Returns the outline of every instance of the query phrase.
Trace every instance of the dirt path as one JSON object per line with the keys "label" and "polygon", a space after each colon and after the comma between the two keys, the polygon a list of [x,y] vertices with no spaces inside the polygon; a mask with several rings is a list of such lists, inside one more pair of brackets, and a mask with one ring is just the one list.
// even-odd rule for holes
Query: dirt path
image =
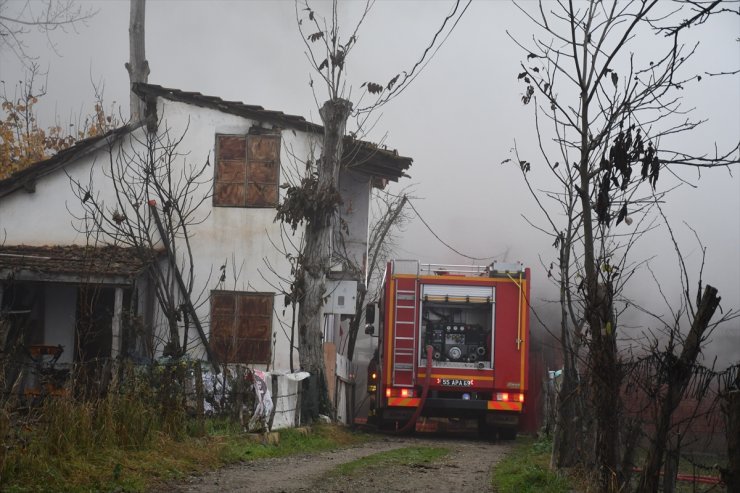
{"label": "dirt path", "polygon": [[[507,443],[493,443],[469,439],[443,438],[389,437],[350,448],[310,455],[252,461],[228,467],[173,485],[169,484],[167,490],[181,493],[234,492],[351,492],[372,491],[395,492],[479,492],[490,491],[490,478],[491,468],[512,446]],[[382,474],[370,475],[352,479],[327,477],[327,473],[339,464],[379,452],[403,447],[418,446],[447,447],[451,452],[438,462],[422,467],[397,466],[384,470]]]}

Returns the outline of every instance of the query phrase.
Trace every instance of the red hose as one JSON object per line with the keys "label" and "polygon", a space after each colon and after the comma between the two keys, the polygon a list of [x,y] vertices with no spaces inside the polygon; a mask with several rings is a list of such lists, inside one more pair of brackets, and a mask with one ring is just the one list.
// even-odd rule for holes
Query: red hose
{"label": "red hose", "polygon": [[422,393],[418,407],[410,419],[408,423],[401,428],[393,433],[400,434],[406,433],[415,429],[416,422],[422,411],[426,400],[431,380],[432,356],[433,350],[433,346],[429,345],[426,348],[426,370]]}
{"label": "red hose", "polygon": [[[675,478],[679,481],[699,483],[706,484],[719,484],[722,482],[721,478],[712,476],[698,476],[687,474],[677,474]],[[635,467],[632,472],[642,473],[644,469]],[[661,476],[665,475],[661,470],[660,475]]]}

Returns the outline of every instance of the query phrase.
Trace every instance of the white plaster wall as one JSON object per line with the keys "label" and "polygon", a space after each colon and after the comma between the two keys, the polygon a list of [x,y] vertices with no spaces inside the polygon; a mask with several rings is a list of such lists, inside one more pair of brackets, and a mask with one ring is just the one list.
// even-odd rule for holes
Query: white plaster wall
{"label": "white plaster wall", "polygon": [[[209,328],[210,306],[207,297],[211,290],[218,289],[274,293],[280,282],[279,277],[289,278],[290,267],[283,252],[273,246],[268,237],[277,245],[281,245],[281,224],[274,222],[276,212],[274,208],[254,208],[212,207],[210,198],[203,206],[204,213],[211,212],[203,222],[190,230],[193,255],[196,260],[194,293],[204,293],[197,311],[207,333]],[[159,99],[158,116],[174,136],[181,135],[189,121],[189,126],[181,148],[189,150],[188,161],[196,165],[208,159],[214,163],[215,134],[245,134],[256,122],[240,117],[181,103],[165,101],[166,108]],[[287,129],[282,131],[280,184],[286,182],[289,177],[298,178],[295,169],[303,168],[302,164],[295,164],[291,154],[304,161],[309,155],[313,146],[321,146],[317,136]],[[289,341],[291,316],[290,307],[283,313],[283,297],[279,295],[274,299],[273,330],[274,340],[272,369],[283,370],[289,369],[290,346]],[[227,263],[226,280],[223,284],[219,283],[220,265]],[[193,356],[204,357],[203,349],[199,347],[192,350]],[[300,228],[292,238],[297,245],[303,232]],[[294,351],[294,362],[297,368],[298,354]],[[281,200],[284,191],[280,188]],[[215,167],[210,166],[211,174]]]}
{"label": "white plaster wall", "polygon": [[77,289],[74,285],[58,284],[46,284],[44,296],[45,301],[44,326],[44,345],[62,345],[64,350],[57,363],[72,363],[74,358],[75,345],[75,323],[77,300]]}
{"label": "white plaster wall", "polygon": [[7,196],[0,198],[0,238],[4,238],[7,245],[33,245],[86,244],[86,235],[75,230],[81,225],[73,216],[81,216],[81,205],[72,192],[70,176],[87,185],[92,180],[96,188],[104,196],[111,196],[112,189],[109,180],[103,175],[103,170],[108,160],[108,154],[103,149],[91,156],[84,157],[67,166],[66,170],[58,170],[38,180],[34,193],[18,190]]}
{"label": "white plaster wall", "polygon": [[[340,175],[339,189],[343,199],[343,203],[340,208],[340,215],[347,225],[347,231],[344,235],[344,255],[359,268],[364,271],[367,256],[369,219],[369,212],[371,185],[371,178],[367,175],[352,170],[343,170]],[[336,248],[343,248],[339,244]],[[364,277],[359,281],[364,281]]]}

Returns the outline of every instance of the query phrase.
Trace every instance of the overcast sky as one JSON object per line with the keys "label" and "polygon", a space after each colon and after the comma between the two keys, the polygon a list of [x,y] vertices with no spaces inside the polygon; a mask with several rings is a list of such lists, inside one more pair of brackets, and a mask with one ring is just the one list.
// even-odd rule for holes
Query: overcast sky
{"label": "overcast sky", "polygon": [[[515,166],[499,164],[509,156],[515,141],[536,172],[541,162],[535,148],[532,107],[520,104],[522,86],[515,79],[524,54],[507,35],[507,30],[524,41],[536,34],[533,26],[510,2],[475,2],[420,77],[404,94],[382,109],[382,116],[367,138],[377,141],[385,136],[387,145],[414,159],[410,178],[397,187],[414,184],[416,208],[440,237],[465,254],[481,258],[506,253],[509,261],[519,260],[532,267],[536,296],[547,296],[545,271],[539,264],[555,259],[551,241],[528,226],[522,215],[537,223],[541,220]],[[318,121],[316,106],[308,81],[310,72],[296,24],[293,1],[262,2],[148,1],[146,16],[146,52],[151,70],[149,82],[258,105]],[[76,32],[51,34],[58,54],[52,52],[45,37],[32,33],[25,37],[29,50],[48,73],[48,93],[38,109],[49,124],[55,115],[63,122],[93,106],[93,82],[105,84],[105,100],[128,114],[128,77],[123,65],[128,59],[128,1],[83,2],[99,12]],[[709,250],[703,279],[719,288],[724,308],[740,307],[740,169],[704,172],[700,181],[695,170],[681,173],[698,189],[685,184],[670,196],[666,211],[679,235],[691,268],[698,267],[699,249],[684,221],[695,228]],[[358,94],[360,84],[368,80],[383,82],[412,65],[454,2],[378,2],[360,31],[358,44],[347,64],[353,94]],[[692,150],[732,147],[740,135],[740,87],[737,77],[707,77],[685,90],[685,108],[696,108],[692,118],[709,120],[684,141]],[[697,73],[737,69],[740,64],[740,16],[728,16],[691,30],[692,41],[700,41],[695,63]],[[436,263],[472,263],[447,249],[416,219],[402,235],[396,255]],[[665,228],[658,228],[635,251],[636,259],[657,256],[652,262],[669,296],[675,296],[679,287],[678,271]],[[24,77],[23,68],[7,49],[0,51],[0,75],[8,95],[13,95],[14,83]],[[632,44],[637,56],[654,50],[660,40],[648,35]],[[362,6],[360,2],[342,4],[342,20],[355,20]],[[657,292],[653,283],[641,281],[632,287],[637,296]],[[717,336],[740,342],[737,322]],[[671,177],[662,176],[660,186],[668,188]],[[655,311],[666,313],[655,297]],[[6,9],[23,4],[11,0]]]}

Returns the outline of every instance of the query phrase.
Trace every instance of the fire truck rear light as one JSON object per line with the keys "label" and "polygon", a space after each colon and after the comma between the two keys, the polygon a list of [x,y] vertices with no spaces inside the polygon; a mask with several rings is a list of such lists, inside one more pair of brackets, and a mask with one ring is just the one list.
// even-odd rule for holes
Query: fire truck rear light
{"label": "fire truck rear light", "polygon": [[509,399],[509,394],[507,393],[497,393],[496,395],[496,399],[500,401],[508,401]]}
{"label": "fire truck rear light", "polygon": [[524,401],[524,394],[519,394],[518,397],[519,402],[523,403]]}
{"label": "fire truck rear light", "polygon": [[377,376],[377,374],[376,373],[372,373],[371,375],[371,379],[374,380],[376,380]]}
{"label": "fire truck rear light", "polygon": [[390,398],[391,396],[391,389],[389,388],[387,388],[385,393],[386,397],[386,398]]}
{"label": "fire truck rear light", "polygon": [[409,390],[405,388],[401,390],[401,397],[405,397],[403,398],[409,397]]}

